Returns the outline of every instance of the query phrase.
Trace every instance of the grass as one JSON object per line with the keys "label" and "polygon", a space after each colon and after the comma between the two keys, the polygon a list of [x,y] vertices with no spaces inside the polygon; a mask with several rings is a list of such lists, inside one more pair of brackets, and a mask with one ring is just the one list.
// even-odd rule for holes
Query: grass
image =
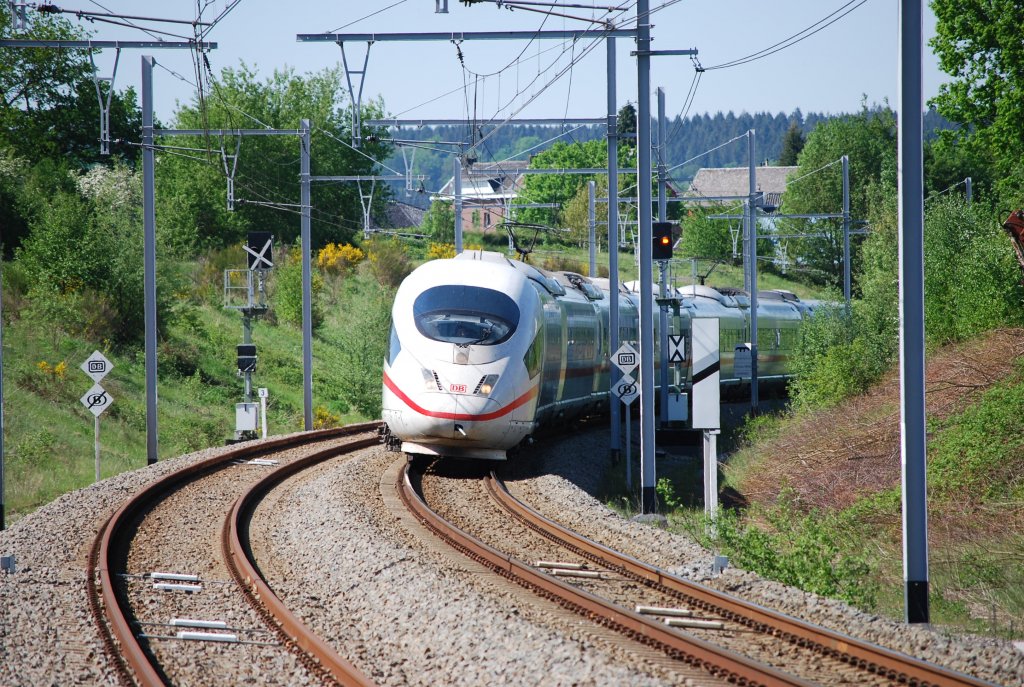
{"label": "grass", "polygon": [[[113,351],[100,342],[82,340],[17,317],[5,309],[4,340],[4,441],[6,464],[6,507],[10,523],[58,496],[91,483],[94,478],[94,418],[78,401],[93,383],[78,367],[97,347],[113,362],[113,370],[101,383],[115,401],[100,418],[101,476],[107,477],[146,465],[146,414],[144,357],[141,350]],[[159,456],[161,460],[222,443],[234,434],[234,404],[242,401],[243,381],[235,372],[235,345],[243,340],[240,314],[219,307],[219,302],[191,304],[182,301],[183,316],[178,317],[158,349],[158,405]],[[268,433],[279,434],[303,429],[301,332],[297,328],[260,319],[253,323],[252,334],[260,355],[253,386],[269,388]],[[377,287],[364,277],[351,277],[351,286],[336,278],[323,326],[314,341],[314,407],[322,406],[330,422],[342,424],[369,419],[344,399],[337,375],[338,359],[335,342],[358,325],[359,298]],[[62,361],[64,366],[59,375],[54,371]]]}

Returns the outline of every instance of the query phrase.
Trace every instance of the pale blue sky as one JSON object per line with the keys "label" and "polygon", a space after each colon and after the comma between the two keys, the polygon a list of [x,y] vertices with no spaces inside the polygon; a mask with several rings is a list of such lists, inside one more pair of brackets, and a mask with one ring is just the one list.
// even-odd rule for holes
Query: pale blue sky
{"label": "pale blue sky", "polygon": [[[690,113],[726,111],[854,111],[865,93],[870,102],[895,101],[897,78],[897,1],[868,0],[850,14],[793,47],[742,66],[705,72]],[[537,30],[544,18],[536,13],[503,9],[487,3],[467,7],[449,0],[449,14],[434,13],[435,0],[406,0],[391,8],[399,0],[367,0],[360,2],[274,2],[270,0],[243,0],[209,35],[220,47],[208,55],[214,71],[244,61],[265,75],[288,65],[302,74],[339,63],[342,55],[335,44],[299,44],[296,33],[341,32],[395,32],[507,30]],[[509,42],[466,42],[461,45],[466,67],[479,75],[499,71],[524,51],[520,64],[479,82],[462,71],[454,45],[445,43],[375,43],[370,56],[363,98],[381,96],[390,114],[408,118],[459,118],[469,114],[481,119],[518,110],[551,76],[568,65],[570,57],[586,50],[587,44]],[[770,3],[747,0],[681,1],[653,15],[654,49],[697,48],[705,68],[767,48],[846,5],[846,0],[776,0]],[[568,72],[521,111],[520,117],[600,117],[605,113],[605,47],[598,45]],[[661,57],[653,60],[651,85],[665,87],[669,117],[681,112],[694,72],[688,57]],[[197,5],[193,0],[168,0],[158,4],[124,0],[76,0],[74,6],[61,2],[63,8],[100,10],[100,6],[128,14],[192,19]],[[194,88],[159,68],[155,80],[157,116],[168,123],[177,100],[190,101]],[[636,69],[631,40],[618,39],[618,102],[636,101]],[[158,63],[190,79],[195,78],[188,51],[152,51]],[[138,85],[140,51],[123,52],[116,86]],[[95,30],[95,38],[147,40],[143,32],[99,23],[85,26]],[[925,57],[925,97],[933,96],[944,77],[929,50]],[[551,17],[544,29],[585,28],[586,23]],[[366,43],[351,43],[349,63],[361,65]],[[228,4],[226,0],[211,0],[203,15],[212,18]],[[109,70],[114,54],[110,50],[97,60],[102,70]],[[926,38],[934,33],[934,19],[929,10],[925,18]],[[175,25],[147,24],[174,32]],[[591,16],[591,9],[564,11]],[[585,0],[585,4],[599,6],[612,4]],[[650,0],[652,10],[665,0]],[[454,89],[451,95],[427,102]],[[464,78],[472,86],[464,93]]]}

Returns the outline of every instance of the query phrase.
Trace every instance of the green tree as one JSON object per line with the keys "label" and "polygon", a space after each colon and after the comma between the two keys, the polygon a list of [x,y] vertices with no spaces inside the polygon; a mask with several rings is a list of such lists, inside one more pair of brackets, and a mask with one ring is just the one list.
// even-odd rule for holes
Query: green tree
{"label": "green tree", "polygon": [[792,121],[783,138],[781,151],[779,161],[779,166],[794,166],[798,164],[798,156],[803,149],[805,144],[805,138],[802,129],[796,120]]}
{"label": "green tree", "polygon": [[617,117],[616,132],[620,138],[624,146],[635,149],[636,145],[637,125],[638,122],[636,109],[631,103],[627,102],[617,113]]}
{"label": "green tree", "polygon": [[[16,259],[30,280],[29,292],[46,325],[71,333],[83,333],[92,338],[108,338],[118,344],[129,345],[140,342],[144,333],[142,249],[141,178],[124,164],[112,168],[96,167],[85,174],[73,176],[72,188],[59,186],[33,209],[29,224],[30,234],[16,252]],[[174,288],[167,282],[166,271],[158,271],[162,283],[158,287],[158,324],[165,329],[171,318],[170,301]],[[69,318],[69,314],[90,312],[90,317]]]}
{"label": "green tree", "polygon": [[[579,247],[589,247],[590,215],[589,183],[580,187],[576,193],[562,209],[562,222],[564,227],[569,233],[570,240]],[[607,197],[607,176],[597,177],[595,185],[595,198]],[[602,238],[606,235],[605,226],[598,225],[595,229],[595,236],[598,247],[606,243]],[[606,220],[606,203],[595,206],[595,216],[598,222]]]}
{"label": "green tree", "polygon": [[[271,231],[279,242],[293,242],[300,228],[296,217],[300,191],[298,174],[299,140],[292,136],[245,137],[242,141],[209,136],[190,139],[179,137],[161,143],[200,149],[199,160],[173,155],[161,155],[157,172],[159,214],[163,219],[169,241],[191,251],[228,245],[241,241],[247,228]],[[364,130],[361,149],[350,147],[351,119],[340,99],[345,90],[341,66],[298,77],[291,69],[279,70],[266,80],[259,80],[254,71],[243,63],[238,69],[224,68],[201,105],[197,100],[177,110],[175,123],[182,128],[245,128],[255,121],[274,128],[297,129],[303,117],[312,120],[311,170],[314,175],[367,175],[375,172],[374,159],[385,159],[388,149],[374,131]],[[363,222],[360,188],[355,182],[314,184],[312,191],[312,248],[331,242],[350,243]],[[222,153],[232,155],[238,152],[235,176],[235,213],[226,211],[226,184]],[[374,190],[374,207],[382,210],[388,191],[378,185]],[[373,117],[383,113],[381,102],[364,104],[364,116]],[[369,184],[362,183],[362,191],[369,194]]]}
{"label": "green tree", "polygon": [[434,199],[425,215],[421,227],[423,231],[431,237],[436,243],[454,243],[454,211],[452,201]]}
{"label": "green tree", "polygon": [[1024,296],[1019,279],[1019,269],[1002,229],[977,205],[968,205],[958,196],[944,196],[930,204],[926,218],[925,234],[925,302],[926,332],[929,340],[939,343],[964,339],[995,327],[1022,322]]}
{"label": "green tree", "polygon": [[[523,186],[516,200],[517,203],[550,203],[567,204],[594,177],[580,174],[545,174],[526,176]],[[595,140],[585,143],[571,144],[556,142],[551,148],[534,156],[530,163],[531,169],[555,168],[560,169],[601,167],[607,165],[607,152],[604,142]],[[557,227],[562,224],[562,209],[528,208],[519,211],[516,216],[520,221]]]}
{"label": "green tree", "polygon": [[681,221],[682,237],[677,254],[684,257],[695,257],[726,260],[732,257],[732,238],[728,221],[710,219],[709,215],[720,210],[716,208],[705,208],[697,206],[691,206]]}
{"label": "green tree", "polygon": [[[886,170],[894,170],[896,163],[896,139],[895,116],[888,106],[870,111],[865,105],[858,114],[823,121],[808,135],[806,144],[799,158],[799,168],[794,177],[802,177],[787,186],[784,201],[785,212],[794,214],[835,213],[842,211],[842,175],[837,161],[844,155],[849,156],[850,196],[850,212],[854,221],[866,218],[879,181]],[[810,222],[797,220],[785,225],[785,233],[816,233],[824,236],[790,241],[790,252],[809,272],[810,278],[821,283],[841,285],[843,269],[843,241],[841,220],[829,219]],[[859,253],[854,242],[853,273],[859,272]]]}
{"label": "green tree", "polygon": [[1024,150],[1024,46],[1020,38],[1020,28],[1024,23],[1024,4],[1015,0],[933,0],[932,7],[937,19],[936,35],[931,42],[942,70],[953,78],[940,86],[939,93],[932,101],[943,116],[964,126],[957,135],[963,138],[973,138],[991,152],[997,164],[1000,191],[1006,198],[1006,204],[1015,207],[1021,203],[1021,191],[1024,187],[1024,173],[1020,165]]}
{"label": "green tree", "polygon": [[[100,156],[98,143],[99,125],[99,105],[92,77],[93,70],[87,49],[7,48],[0,51],[0,148],[12,148],[22,157],[38,160],[42,157],[65,160],[74,166],[83,167],[100,162],[109,163],[110,158]],[[114,93],[111,104],[110,121],[112,139],[140,140],[141,117],[132,88],[122,93]],[[60,16],[32,13],[29,31],[16,37],[43,40],[84,40],[89,36]],[[14,38],[9,12],[0,14],[0,39]],[[137,153],[137,147],[114,147],[119,156],[133,159]]]}

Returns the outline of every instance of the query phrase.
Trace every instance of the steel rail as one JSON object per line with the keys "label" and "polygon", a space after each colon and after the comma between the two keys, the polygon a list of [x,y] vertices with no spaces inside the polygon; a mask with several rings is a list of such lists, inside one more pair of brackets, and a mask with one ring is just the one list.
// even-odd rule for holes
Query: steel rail
{"label": "steel rail", "polygon": [[125,550],[125,539],[133,521],[167,494],[183,484],[241,458],[248,458],[274,451],[377,428],[378,422],[288,436],[252,444],[247,444],[169,474],[147,485],[126,501],[102,526],[94,540],[90,552],[86,583],[90,609],[107,653],[122,683],[126,685],[165,685],[165,680],[137,639],[131,625],[126,597],[118,592],[114,580],[118,554]]}
{"label": "steel rail", "polygon": [[282,482],[295,474],[334,457],[379,444],[379,438],[374,436],[315,453],[287,464],[275,470],[254,485],[237,499],[230,514],[226,517],[222,535],[222,548],[232,576],[245,592],[247,600],[286,645],[299,647],[299,660],[314,674],[327,681],[350,687],[371,687],[375,684],[304,624],[270,588],[252,557],[248,539],[248,524],[256,508],[265,495]]}
{"label": "steel rail", "polygon": [[395,486],[403,503],[420,522],[453,548],[495,572],[544,598],[554,601],[567,609],[592,621],[651,647],[659,649],[672,658],[705,671],[710,675],[739,685],[773,687],[806,685],[810,683],[694,637],[685,635],[632,611],[622,608],[583,590],[561,582],[491,547],[454,526],[429,508],[411,481],[408,463],[399,473]]}
{"label": "steel rail", "polygon": [[493,498],[522,523],[546,538],[589,560],[704,610],[713,612],[756,631],[771,635],[889,679],[913,686],[993,687],[991,683],[815,625],[720,592],[673,575],[588,539],[545,517],[514,497],[492,471],[487,480],[487,487]]}

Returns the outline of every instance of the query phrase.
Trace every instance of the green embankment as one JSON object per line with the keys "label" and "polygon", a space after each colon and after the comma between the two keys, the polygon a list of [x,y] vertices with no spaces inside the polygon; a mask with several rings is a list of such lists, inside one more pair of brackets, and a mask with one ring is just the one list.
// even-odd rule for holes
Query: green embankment
{"label": "green embankment", "polygon": [[[847,601],[864,609],[895,618],[903,618],[903,588],[898,417],[898,380],[893,373],[870,391],[827,411],[762,416],[735,431],[735,451],[725,458],[722,491],[726,506],[742,506],[724,511],[717,540],[706,537],[697,460],[668,464],[658,488],[674,529],[692,533],[707,546],[729,556],[733,564],[810,591]],[[931,602],[932,622],[981,633],[1018,638],[1024,634],[1024,367],[1024,329],[995,331],[970,342],[935,351],[929,358],[928,488]]]}
{"label": "green embankment", "polygon": [[[100,420],[101,472],[103,478],[146,465],[146,410],[143,351],[114,351],[102,341],[89,341],[38,326],[35,322],[4,314],[4,423],[6,466],[6,504],[10,522],[64,493],[90,484],[94,477],[94,418],[79,401],[93,383],[78,367],[97,348],[113,362],[113,370],[101,383],[115,400]],[[223,309],[215,303],[189,303],[183,298],[180,311],[158,348],[159,456],[165,459],[225,442],[234,432],[234,404],[242,401],[243,381],[236,373],[235,346],[242,341],[242,321],[237,311]],[[314,340],[314,403],[317,423],[347,423],[368,419],[358,406],[365,400],[357,395],[380,385],[379,374],[361,386],[360,354],[368,349],[378,368],[386,332],[366,331],[380,316],[381,288],[368,276],[326,280],[323,324]],[[275,321],[273,315],[255,321],[251,332],[260,356],[253,386],[269,388],[268,431],[274,435],[303,429],[301,331],[293,326]]]}

